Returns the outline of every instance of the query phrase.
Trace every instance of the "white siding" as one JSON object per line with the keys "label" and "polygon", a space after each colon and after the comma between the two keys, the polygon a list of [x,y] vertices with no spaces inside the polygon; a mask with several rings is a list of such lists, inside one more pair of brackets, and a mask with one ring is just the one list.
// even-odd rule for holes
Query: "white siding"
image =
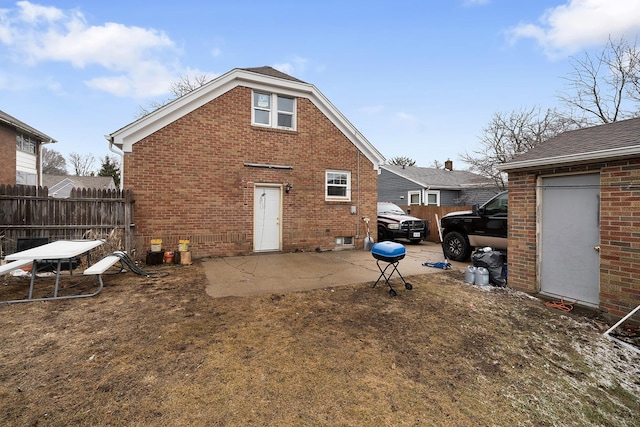
{"label": "white siding", "polygon": [[33,174],[37,174],[37,157],[36,155],[17,150],[16,153],[16,170],[19,171]]}

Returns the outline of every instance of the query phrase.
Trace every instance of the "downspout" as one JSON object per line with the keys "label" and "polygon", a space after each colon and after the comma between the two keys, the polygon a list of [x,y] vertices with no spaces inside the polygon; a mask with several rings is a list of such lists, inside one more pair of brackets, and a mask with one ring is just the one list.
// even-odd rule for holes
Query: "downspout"
{"label": "downspout", "polygon": [[43,164],[42,160],[43,154],[42,152],[44,143],[42,142],[41,142],[37,145],[39,146],[38,161],[38,178],[37,187],[39,187],[43,186],[43,171],[42,173]]}
{"label": "downspout", "polygon": [[109,150],[120,157],[121,161],[120,176],[120,182],[119,184],[120,190],[124,190],[124,152],[118,149],[113,143],[113,138],[108,135],[104,135],[105,139],[109,142]]}

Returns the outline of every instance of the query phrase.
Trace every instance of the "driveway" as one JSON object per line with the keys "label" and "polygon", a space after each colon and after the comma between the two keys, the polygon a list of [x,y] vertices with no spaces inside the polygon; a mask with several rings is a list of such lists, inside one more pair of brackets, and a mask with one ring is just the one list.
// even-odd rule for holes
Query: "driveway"
{"label": "driveway", "polygon": [[[205,270],[209,284],[206,290],[208,295],[215,297],[255,295],[259,294],[298,291],[368,282],[375,282],[380,274],[375,258],[370,253],[363,250],[343,250],[339,251],[255,254],[244,256],[212,258],[203,260],[202,264]],[[423,266],[423,262],[440,262],[444,260],[440,243],[423,242],[417,245],[406,244],[406,257],[399,262],[398,270],[405,278],[414,275],[442,272],[442,269]],[[463,271],[467,264],[455,262],[451,262],[452,268]],[[387,264],[381,261],[380,265],[384,268]],[[392,279],[397,280],[398,276],[394,274]],[[400,292],[403,287],[396,287]]]}

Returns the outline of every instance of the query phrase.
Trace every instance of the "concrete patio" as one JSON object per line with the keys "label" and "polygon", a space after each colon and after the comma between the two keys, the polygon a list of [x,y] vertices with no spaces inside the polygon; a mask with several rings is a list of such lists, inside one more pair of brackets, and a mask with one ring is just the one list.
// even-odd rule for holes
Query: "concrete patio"
{"label": "concrete patio", "polygon": [[[202,261],[209,283],[206,291],[211,297],[244,296],[271,293],[299,291],[367,282],[374,283],[381,274],[371,253],[363,250],[342,250],[323,252],[273,253],[255,254],[246,256],[211,258]],[[414,275],[438,273],[446,270],[424,266],[424,262],[440,262],[444,261],[441,245],[433,242],[423,242],[417,245],[406,244],[406,257],[399,262],[398,271],[406,278]],[[452,269],[463,271],[467,264],[451,261]],[[381,262],[382,269],[387,263]],[[394,274],[394,280],[399,278]]]}

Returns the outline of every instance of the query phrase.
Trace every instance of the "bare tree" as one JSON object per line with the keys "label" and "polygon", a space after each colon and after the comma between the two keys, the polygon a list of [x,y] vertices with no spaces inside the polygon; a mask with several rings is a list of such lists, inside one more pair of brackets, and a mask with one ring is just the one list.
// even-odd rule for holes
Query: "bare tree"
{"label": "bare tree", "polygon": [[431,167],[435,169],[441,169],[445,166],[442,163],[437,160],[433,160]]}
{"label": "bare tree", "polygon": [[408,166],[414,166],[416,162],[416,161],[408,157],[402,156],[397,156],[390,159],[389,162],[390,165],[396,165],[405,167]]}
{"label": "bare tree", "polygon": [[162,101],[152,101],[148,103],[146,107],[140,105],[137,118],[141,118],[158,109],[168,104],[174,100],[183,96],[204,85],[212,78],[206,74],[197,74],[191,77],[187,75],[183,75],[179,77],[179,80],[172,82],[169,87],[170,97]]}
{"label": "bare tree", "polygon": [[585,53],[583,59],[571,58],[573,70],[565,79],[567,83],[567,89],[559,95],[559,99],[568,107],[567,117],[572,119],[577,126],[588,126],[619,121],[638,116],[640,101],[640,55],[635,42],[632,44],[622,39],[616,42],[609,40],[605,47],[595,55]]}
{"label": "bare tree", "polygon": [[469,165],[470,170],[479,174],[493,179],[497,187],[505,190],[507,180],[506,175],[497,169],[497,165],[508,162],[517,154],[525,152],[546,140],[560,133],[570,129],[575,125],[554,110],[543,111],[536,107],[511,112],[510,114],[494,113],[491,121],[487,127],[483,129],[483,133],[480,138],[482,144],[481,148],[470,153],[466,152],[460,155],[461,160]]}
{"label": "bare tree", "polygon": [[583,59],[572,58],[573,70],[565,79],[568,83],[567,90],[559,95],[560,101],[567,107],[566,111],[549,110],[543,111],[536,107],[513,112],[509,114],[495,113],[480,137],[481,148],[470,153],[466,152],[459,157],[469,165],[470,170],[493,179],[499,188],[506,189],[506,175],[497,170],[496,166],[509,161],[517,154],[525,152],[557,134],[576,128],[618,121],[640,115],[640,54],[634,41],[633,45],[623,39],[614,43],[610,38],[607,44],[595,57],[586,52]]}
{"label": "bare tree", "polygon": [[58,152],[54,150],[46,148],[42,148],[42,171],[44,174],[59,175],[67,175],[66,165],[66,161],[64,157]]}
{"label": "bare tree", "polygon": [[75,152],[71,152],[68,157],[68,161],[76,176],[91,176],[94,172],[93,167],[94,169],[95,157],[91,154],[81,155]]}

